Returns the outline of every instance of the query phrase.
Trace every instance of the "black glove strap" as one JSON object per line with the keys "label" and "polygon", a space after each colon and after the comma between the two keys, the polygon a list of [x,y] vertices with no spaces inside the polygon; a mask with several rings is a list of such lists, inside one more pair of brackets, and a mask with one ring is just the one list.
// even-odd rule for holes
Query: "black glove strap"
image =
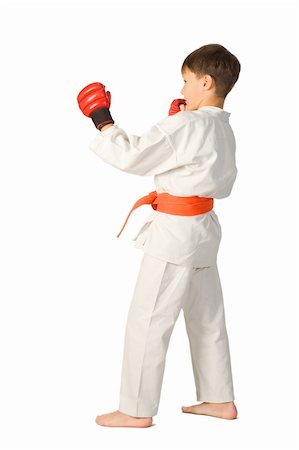
{"label": "black glove strap", "polygon": [[114,121],[111,116],[110,111],[108,108],[104,107],[102,108],[97,109],[90,114],[91,119],[92,117],[93,122],[97,129],[101,131],[102,127],[110,123],[114,124]]}

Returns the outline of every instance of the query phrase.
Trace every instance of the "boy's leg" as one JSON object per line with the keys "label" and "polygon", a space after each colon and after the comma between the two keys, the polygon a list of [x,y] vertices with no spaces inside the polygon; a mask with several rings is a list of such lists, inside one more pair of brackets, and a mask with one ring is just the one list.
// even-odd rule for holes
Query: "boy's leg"
{"label": "boy's leg", "polygon": [[153,257],[145,253],[141,265],[128,315],[125,336],[120,392],[119,411],[135,417],[151,417],[157,414],[165,365],[165,360],[171,334],[189,288],[190,277],[193,269],[183,266],[173,264]]}
{"label": "boy's leg", "polygon": [[210,267],[195,269],[192,277],[190,281],[190,291],[183,308],[186,328],[189,340],[196,391],[198,401],[213,403],[220,403],[234,401],[234,394],[228,337],[226,328],[223,295],[218,270],[217,264]]}

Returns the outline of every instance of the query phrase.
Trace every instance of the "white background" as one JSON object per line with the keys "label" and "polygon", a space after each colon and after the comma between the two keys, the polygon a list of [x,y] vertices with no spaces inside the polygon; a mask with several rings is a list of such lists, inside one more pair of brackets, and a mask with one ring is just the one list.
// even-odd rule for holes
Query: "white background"
{"label": "white background", "polygon": [[[1,16],[2,116],[1,173],[2,341],[2,449],[293,449],[298,447],[298,311],[297,307],[298,247],[298,10],[294,2],[130,1],[2,2]],[[238,176],[230,198],[215,201],[214,209],[220,219],[223,235],[218,256],[218,264],[225,301],[227,329],[229,334],[238,419],[233,421],[181,413],[181,406],[196,403],[189,348],[182,315],[178,319],[170,341],[158,415],[154,417],[155,426],[146,429],[106,428],[95,424],[96,415],[118,410],[120,374],[126,317],[142,256],[141,250],[134,249],[132,239],[150,212],[150,207],[143,206],[134,212],[120,238],[116,236],[135,200],[155,189],[152,177],[141,177],[124,173],[106,164],[88,149],[88,144],[97,132],[91,120],[81,114],[77,104],[76,95],[86,84],[101,81],[112,94],[111,113],[116,123],[130,134],[141,134],[166,115],[172,100],[179,97],[183,83],[180,71],[183,59],[195,49],[210,43],[220,43],[237,56],[241,64],[240,78],[226,100],[224,109],[231,112],[230,122],[236,135]]]}

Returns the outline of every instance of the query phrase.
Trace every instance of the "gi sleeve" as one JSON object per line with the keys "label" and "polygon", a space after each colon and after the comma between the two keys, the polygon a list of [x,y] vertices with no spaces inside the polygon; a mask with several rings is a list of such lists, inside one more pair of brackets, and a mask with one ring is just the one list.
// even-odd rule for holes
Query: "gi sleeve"
{"label": "gi sleeve", "polygon": [[89,147],[94,153],[107,163],[120,170],[133,174],[146,176],[159,174],[177,167],[177,158],[176,151],[171,142],[168,135],[155,124],[151,129],[140,136],[133,135],[129,135],[115,124],[100,133],[90,142]]}

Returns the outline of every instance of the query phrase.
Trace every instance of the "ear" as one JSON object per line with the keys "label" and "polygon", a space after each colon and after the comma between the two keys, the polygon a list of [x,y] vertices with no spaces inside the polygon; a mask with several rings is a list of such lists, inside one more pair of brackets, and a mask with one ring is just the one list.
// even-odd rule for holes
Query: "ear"
{"label": "ear", "polygon": [[211,75],[207,74],[206,76],[205,74],[204,81],[204,86],[211,84],[209,85],[212,86],[214,78]]}

